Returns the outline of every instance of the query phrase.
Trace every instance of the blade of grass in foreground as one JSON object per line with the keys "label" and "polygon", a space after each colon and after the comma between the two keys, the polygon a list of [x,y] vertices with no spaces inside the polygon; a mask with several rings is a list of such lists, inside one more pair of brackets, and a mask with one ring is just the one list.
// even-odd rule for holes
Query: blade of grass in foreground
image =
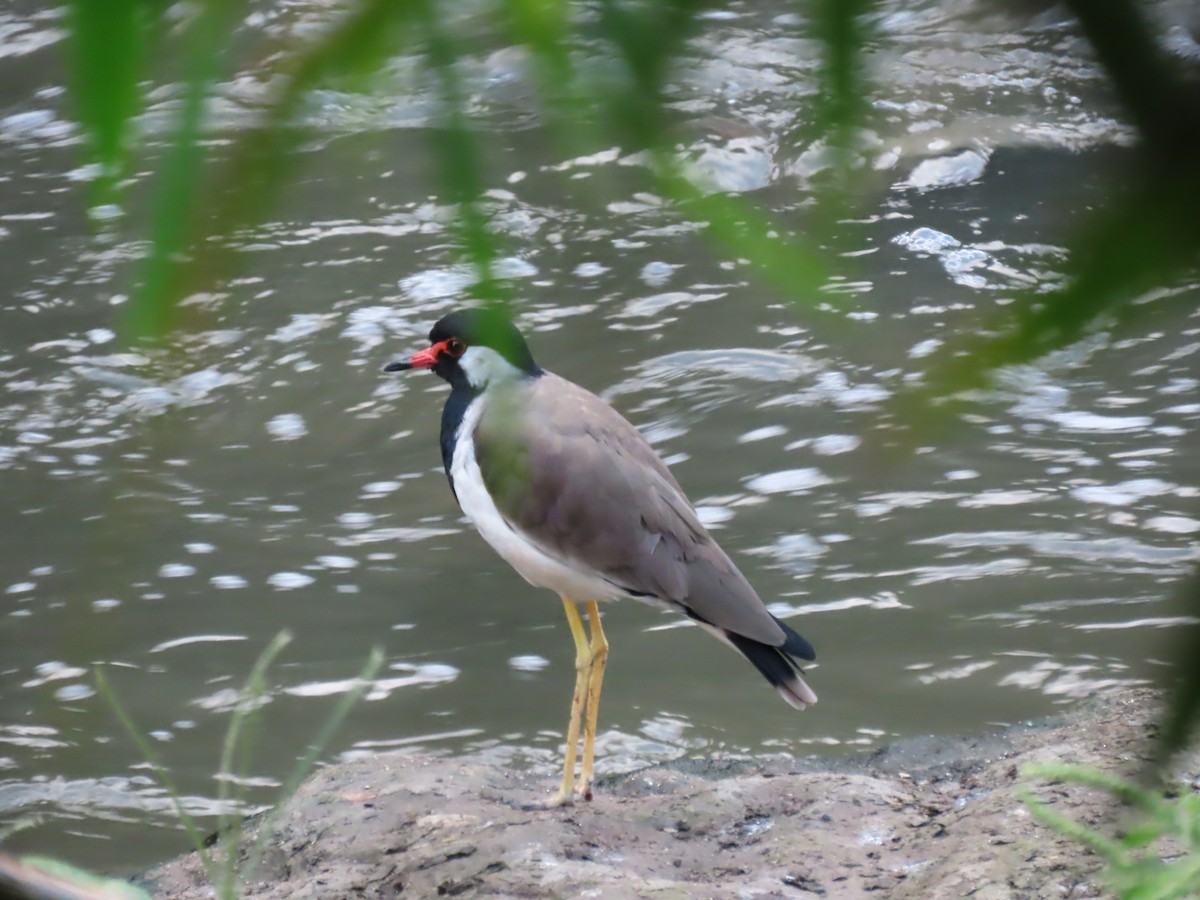
{"label": "blade of grass in foreground", "polygon": [[140,80],[146,51],[146,18],[149,12],[142,0],[71,0],[68,6],[69,42],[68,58],[75,101],[74,108],[88,142],[91,159],[100,166],[100,177],[92,183],[92,204],[107,202],[114,185],[128,166],[127,139],[131,121],[140,104]]}
{"label": "blade of grass in foreground", "polygon": [[291,632],[284,630],[277,634],[257,659],[238,696],[224,740],[218,774],[218,804],[221,810],[218,822],[219,859],[209,852],[203,832],[183,805],[178,785],[155,751],[116,696],[103,671],[97,667],[95,675],[98,688],[172,800],[175,810],[208,875],[217,897],[223,900],[235,900],[239,883],[252,879],[268,842],[272,825],[280,809],[298,788],[345,719],[350,710],[372,683],[383,662],[383,651],[378,647],[373,648],[350,689],[343,695],[291,770],[264,819],[254,842],[240,867],[238,849],[244,820],[241,814],[227,812],[232,787],[243,784],[252,754],[254,733],[260,721],[261,698],[266,694],[266,672],[292,639]]}
{"label": "blade of grass in foreground", "polygon": [[118,699],[102,668],[95,667],[94,676],[99,692],[110,706],[146,761],[151,765],[154,775],[166,790],[183,826],[205,869],[212,875],[212,860],[205,847],[204,837],[195,820],[187,811],[182,802],[182,795],[169,770]]}
{"label": "blade of grass in foreground", "polygon": [[263,855],[275,820],[282,807],[298,788],[343,722],[349,712],[371,685],[383,662],[383,650],[377,646],[372,648],[352,687],[340,698],[333,711],[325,721],[303,755],[298,760],[277,795],[275,805],[266,815],[255,842],[248,854],[242,872],[244,879],[252,878]]}
{"label": "blade of grass in foreground", "polygon": [[[223,852],[216,878],[212,879],[220,896],[234,896],[237,877],[237,845],[240,837],[242,817],[238,812],[230,822],[230,815],[226,810],[232,784],[241,784],[248,768],[252,738],[243,737],[255,724],[260,717],[256,714],[266,690],[265,672],[292,640],[292,634],[286,629],[279,632],[260,655],[251,670],[236,701],[223,744],[218,774],[219,841]],[[239,763],[236,774],[233,770],[235,756]]]}

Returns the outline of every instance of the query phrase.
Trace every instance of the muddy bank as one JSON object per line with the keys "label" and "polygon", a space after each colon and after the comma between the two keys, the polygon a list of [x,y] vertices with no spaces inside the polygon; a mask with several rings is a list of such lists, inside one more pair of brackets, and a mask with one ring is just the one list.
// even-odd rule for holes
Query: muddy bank
{"label": "muddy bank", "polygon": [[[1020,772],[1029,762],[1055,760],[1091,763],[1109,771],[1132,772],[1144,760],[1158,705],[1149,691],[1132,691],[1083,703],[1062,718],[977,738],[923,739],[900,742],[869,756],[839,760],[684,760],[600,781],[595,801],[568,809],[532,811],[522,808],[549,795],[553,783],[453,759],[384,755],[326,769],[309,780],[281,813],[258,877],[244,894],[261,898],[428,897],[436,896],[713,898],[758,897],[1031,898],[1102,897],[1097,858],[1032,821],[1017,794],[1029,788],[1063,812],[1093,824],[1108,822],[1113,812],[1106,798],[1082,787],[1034,782]],[[188,855],[151,871],[147,885],[158,897],[189,899],[212,896],[197,858]],[[1180,770],[1195,785],[1200,774],[1200,755],[1193,755]]]}

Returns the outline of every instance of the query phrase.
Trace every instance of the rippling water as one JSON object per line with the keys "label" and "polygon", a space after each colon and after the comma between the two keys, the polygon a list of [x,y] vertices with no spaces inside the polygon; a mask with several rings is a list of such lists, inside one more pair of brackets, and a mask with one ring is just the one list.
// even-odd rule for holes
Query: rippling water
{"label": "rippling water", "polygon": [[[1071,223],[1106,196],[1131,136],[1078,39],[1050,13],[1017,23],[969,4],[889,10],[872,63],[883,84],[861,162],[873,181],[862,210],[833,236],[843,254],[820,298],[763,287],[744,261],[714,253],[687,216],[629,185],[640,158],[611,148],[564,160],[537,130],[517,51],[491,46],[467,70],[493,159],[492,217],[508,248],[501,269],[521,294],[520,322],[542,364],[605,395],[646,432],[774,611],[814,640],[822,660],[810,678],[823,703],[798,717],[744,663],[695,628],[632,603],[612,607],[605,622],[613,647],[599,742],[601,772],[695,752],[839,753],[904,735],[969,731],[1046,713],[1068,698],[1157,677],[1172,627],[1187,618],[1165,600],[1173,582],[1197,563],[1200,330],[1193,282],[1147,296],[1132,330],[1104,330],[1042,361],[1004,372],[955,425],[909,455],[887,449],[897,424],[883,404],[921,374],[949,335],[973,328],[1017,289],[1057,283]],[[555,598],[529,590],[460,520],[442,476],[435,437],[444,388],[435,378],[383,376],[381,364],[421,346],[430,322],[459,303],[470,274],[450,257],[450,209],[431,194],[424,133],[433,107],[407,58],[388,66],[395,83],[368,96],[324,90],[306,112],[314,133],[284,208],[241,244],[242,272],[215,293],[188,298],[189,328],[161,353],[134,352],[115,336],[141,244],[129,238],[138,208],[86,215],[87,181],[57,66],[59,16],[25,4],[0,15],[1,112],[0,253],[6,271],[0,351],[0,598],[0,816],[43,818],[12,841],[107,869],[140,866],[186,847],[167,798],[93,686],[98,663],[174,772],[192,813],[220,812],[212,775],[241,680],[273,634],[286,625],[297,638],[270,676],[259,759],[245,785],[245,808],[263,805],[375,643],[388,661],[327,758],[401,748],[478,757],[554,772],[568,707],[574,653]],[[785,8],[734,4],[711,15],[670,95],[696,177],[745,196],[797,233],[828,154],[810,138],[814,50]],[[249,68],[220,88],[217,133],[243,128],[266,89]],[[283,39],[315,25],[324,7],[292,5],[245,20],[244,41]],[[142,123],[154,162],[178,91],[161,84]]]}

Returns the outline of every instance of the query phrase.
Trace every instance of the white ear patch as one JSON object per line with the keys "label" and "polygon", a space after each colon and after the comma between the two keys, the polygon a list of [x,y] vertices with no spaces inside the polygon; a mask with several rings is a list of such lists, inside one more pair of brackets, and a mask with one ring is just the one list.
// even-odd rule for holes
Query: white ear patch
{"label": "white ear patch", "polygon": [[523,375],[522,371],[511,364],[502,356],[491,348],[483,346],[469,346],[459,359],[459,365],[466,375],[469,382],[473,387],[482,389],[493,383],[519,380]]}

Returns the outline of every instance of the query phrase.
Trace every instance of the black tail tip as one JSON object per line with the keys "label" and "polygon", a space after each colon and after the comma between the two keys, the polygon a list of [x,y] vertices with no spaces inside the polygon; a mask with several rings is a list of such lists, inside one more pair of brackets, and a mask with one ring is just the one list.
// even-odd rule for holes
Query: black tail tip
{"label": "black tail tip", "polygon": [[771,616],[784,632],[785,636],[785,641],[780,648],[786,654],[811,662],[816,660],[815,649],[810,642],[779,618]]}

